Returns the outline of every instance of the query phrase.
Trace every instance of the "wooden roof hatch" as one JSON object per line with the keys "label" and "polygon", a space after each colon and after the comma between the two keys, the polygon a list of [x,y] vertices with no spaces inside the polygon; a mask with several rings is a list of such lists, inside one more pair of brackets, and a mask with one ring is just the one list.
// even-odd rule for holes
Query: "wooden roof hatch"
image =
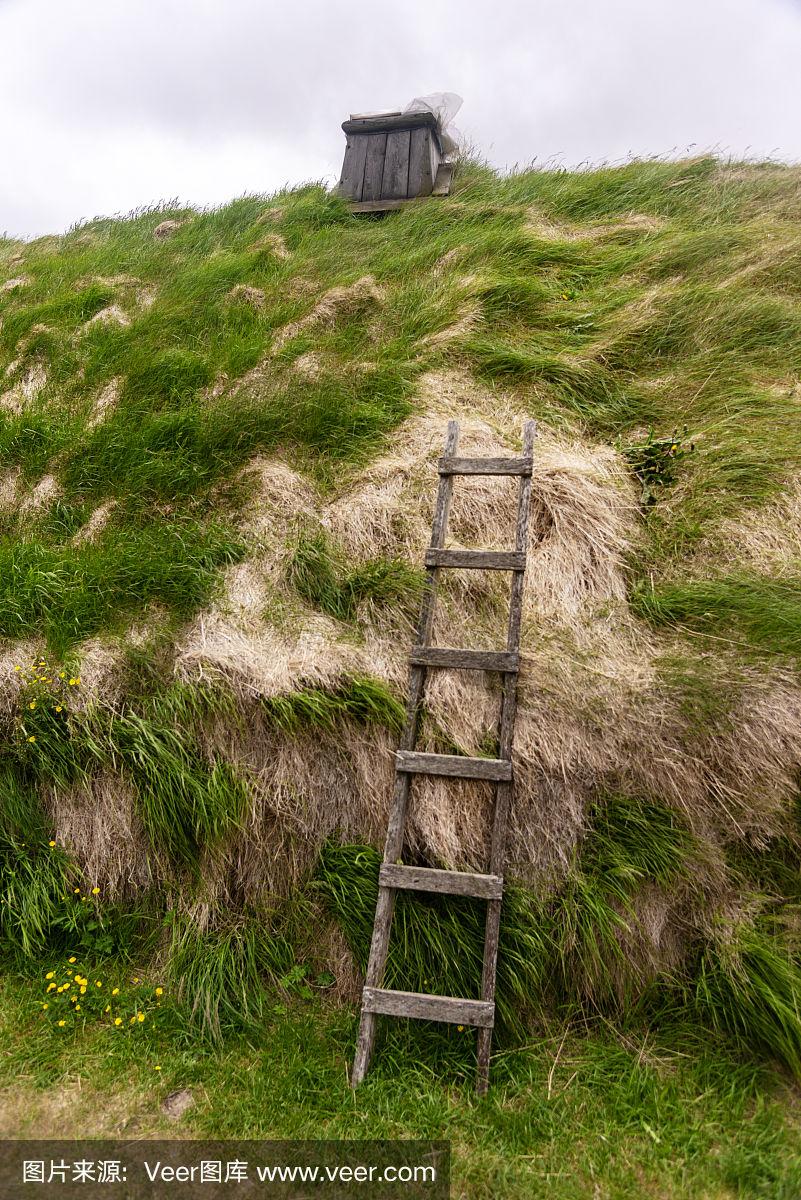
{"label": "wooden roof hatch", "polygon": [[354,212],[379,212],[397,208],[418,197],[448,195],[454,166],[450,156],[457,146],[450,120],[461,104],[461,99],[452,92],[414,99],[403,111],[354,114],[341,125],[347,139],[339,190]]}

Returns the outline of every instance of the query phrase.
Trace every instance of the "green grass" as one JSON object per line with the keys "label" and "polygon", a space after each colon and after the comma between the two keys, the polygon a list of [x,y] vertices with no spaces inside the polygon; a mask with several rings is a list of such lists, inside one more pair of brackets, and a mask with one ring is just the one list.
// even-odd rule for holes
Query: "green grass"
{"label": "green grass", "polygon": [[[282,454],[324,486],[340,485],[415,407],[414,383],[424,368],[454,360],[519,391],[532,414],[605,440],[628,439],[650,426],[658,440],[685,423],[696,450],[678,465],[665,491],[680,487],[682,502],[649,506],[648,541],[635,567],[650,575],[684,559],[720,518],[770,499],[801,461],[801,440],[791,379],[801,365],[801,297],[785,257],[770,252],[777,236],[791,238],[799,214],[793,169],[758,165],[731,171],[705,158],[685,163],[649,161],[585,172],[527,171],[500,178],[478,164],[464,164],[451,199],[412,207],[381,221],[360,221],[320,187],[306,186],[268,198],[253,196],[202,214],[166,206],[88,223],[59,240],[24,247],[24,272],[31,284],[3,296],[0,362],[15,383],[33,363],[47,370],[47,386],[20,414],[0,411],[0,465],[21,467],[29,484],[50,469],[63,489],[61,514],[0,531],[0,559],[26,580],[0,632],[10,637],[45,630],[58,644],[115,625],[148,590],[178,616],[206,602],[207,578],[233,553],[197,516],[213,494],[219,504],[239,468],[255,452]],[[402,605],[415,583],[399,565],[377,560],[354,570],[313,530],[296,547],[291,573],[301,595],[327,613],[349,621],[363,599]],[[215,399],[206,390],[217,379],[237,380],[268,357],[277,329],[307,314],[321,295],[371,273],[385,291],[382,305],[348,311],[292,341],[246,387]],[[95,505],[112,497],[121,505],[97,552],[75,552],[68,540]],[[128,547],[151,567],[110,583],[93,612],[82,597]],[[425,351],[424,339],[457,321],[466,301],[478,308],[482,323],[451,348]],[[119,401],[99,425],[88,421],[95,396],[113,379],[119,380]],[[312,348],[322,364],[313,380],[293,372],[293,358]],[[86,321],[113,302],[132,318],[128,326]],[[157,242],[151,232],[165,216],[186,221],[171,239]],[[260,309],[229,296],[239,283],[264,292]],[[265,237],[282,236],[291,257],[276,256]],[[179,576],[172,592],[162,566],[168,557]],[[50,628],[53,610],[74,603],[74,610]],[[435,275],[434,266],[451,250],[456,257]],[[269,206],[276,219],[259,220]]]}
{"label": "green grass", "polygon": [[[495,1058],[489,1097],[477,1102],[472,1092],[472,1035],[451,1030],[432,1038],[423,1028],[392,1027],[382,1035],[372,1072],[354,1096],[348,1087],[345,1069],[352,1056],[356,1025],[354,1009],[332,1010],[318,1000],[296,1000],[267,1015],[245,1035],[230,1035],[213,1053],[187,1036],[181,1013],[172,999],[140,1025],[115,1031],[92,1020],[60,1031],[42,1016],[35,987],[7,973],[0,982],[0,1026],[3,1036],[0,1114],[5,1136],[79,1136],[136,1128],[138,1136],[245,1138],[444,1138],[452,1143],[453,1193],[473,1200],[594,1199],[637,1200],[649,1194],[684,1200],[729,1196],[750,1200],[791,1200],[801,1185],[797,1097],[781,1079],[741,1057],[721,1038],[699,1038],[694,1028],[679,1024],[658,1033],[632,1032],[618,1036],[604,1026],[545,1026],[528,1045]],[[167,1093],[189,1087],[196,1103],[177,1124],[159,1112]],[[421,1038],[426,1047],[425,1061],[419,1062]],[[130,989],[130,974],[118,982]]]}
{"label": "green grass", "polygon": [[632,595],[635,610],[656,625],[674,625],[715,635],[722,635],[767,654],[797,656],[801,650],[801,581],[795,578],[772,579],[768,577],[742,575],[663,584],[651,589],[642,584]]}
{"label": "green grass", "polygon": [[416,572],[401,560],[377,558],[352,567],[323,532],[300,531],[288,568],[288,579],[303,599],[328,615],[344,621],[354,621],[359,604],[396,605],[407,610],[420,598],[424,580],[423,572]]}

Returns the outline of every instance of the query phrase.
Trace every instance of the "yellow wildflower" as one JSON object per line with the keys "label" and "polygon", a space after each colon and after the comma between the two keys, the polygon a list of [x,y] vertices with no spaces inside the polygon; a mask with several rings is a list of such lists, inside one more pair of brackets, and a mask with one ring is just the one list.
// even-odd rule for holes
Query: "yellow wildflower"
{"label": "yellow wildflower", "polygon": [[120,1017],[116,1017],[114,1021],[115,1026],[119,1026],[122,1024],[122,1020]]}
{"label": "yellow wildflower", "polygon": [[75,1008],[75,1010],[76,1012],[80,1010],[81,1009],[81,1005],[78,1003],[76,1003]]}
{"label": "yellow wildflower", "polygon": [[162,1069],[160,1065],[155,1065],[154,1068],[154,1070],[159,1071],[163,1070]]}
{"label": "yellow wildflower", "polygon": [[34,700],[29,703],[28,707],[32,710],[36,708],[37,704],[36,700]]}
{"label": "yellow wildflower", "polygon": [[45,980],[49,980],[53,978],[55,973],[54,971],[49,971],[45,976]]}
{"label": "yellow wildflower", "polygon": [[50,840],[48,844],[52,848],[56,846],[56,841],[54,840]]}
{"label": "yellow wildflower", "polygon": [[100,888],[95,886],[92,890],[92,895],[98,895],[100,892]]}
{"label": "yellow wildflower", "polygon": [[140,1011],[137,1015],[137,1021],[141,1023],[145,1020],[145,1015],[141,1012]]}
{"label": "yellow wildflower", "polygon": [[119,989],[120,988],[116,987],[112,989],[112,996],[114,996],[118,994],[119,993]]}
{"label": "yellow wildflower", "polygon": [[102,987],[102,981],[98,980],[95,981],[95,986],[98,987]]}
{"label": "yellow wildflower", "polygon": [[63,1027],[66,1023],[63,1019],[58,1021],[58,1023],[57,1023],[59,1027]]}
{"label": "yellow wildflower", "polygon": [[160,996],[163,994],[163,988],[159,987],[158,986],[155,990],[155,995]]}
{"label": "yellow wildflower", "polygon": [[36,737],[32,735],[27,738],[28,743],[33,743],[36,741]]}
{"label": "yellow wildflower", "polygon": [[62,712],[63,708],[63,706],[59,705],[58,704],[54,710],[58,713]]}

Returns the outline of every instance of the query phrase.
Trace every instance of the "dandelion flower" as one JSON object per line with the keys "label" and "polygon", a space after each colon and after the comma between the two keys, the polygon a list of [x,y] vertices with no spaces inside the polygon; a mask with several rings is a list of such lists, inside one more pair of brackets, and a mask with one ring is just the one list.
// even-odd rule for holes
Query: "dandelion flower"
{"label": "dandelion flower", "polygon": [[140,1011],[137,1015],[137,1019],[140,1023],[144,1021],[145,1019],[145,1015],[141,1012]]}
{"label": "dandelion flower", "polygon": [[159,987],[158,986],[155,990],[155,995],[160,996],[163,994],[163,988]]}
{"label": "dandelion flower", "polygon": [[82,1006],[78,1003],[76,1003],[75,1008],[75,1012],[80,1011],[81,1007]]}
{"label": "dandelion flower", "polygon": [[49,1008],[49,1004],[46,1002],[45,1001],[42,1005],[43,1010],[44,1009],[48,1009]]}
{"label": "dandelion flower", "polygon": [[63,711],[63,706],[58,704],[55,708],[55,712],[59,713]]}
{"label": "dandelion flower", "polygon": [[94,887],[91,894],[94,895],[98,895],[100,892],[100,888],[98,887]]}
{"label": "dandelion flower", "polygon": [[122,1024],[122,1020],[120,1017],[116,1017],[114,1021],[115,1026],[119,1026]]}
{"label": "dandelion flower", "polygon": [[53,978],[55,973],[54,971],[49,971],[45,976],[45,980],[49,980]]}
{"label": "dandelion flower", "polygon": [[56,841],[54,840],[50,840],[48,844],[52,848],[56,846]]}
{"label": "dandelion flower", "polygon": [[58,1021],[58,1023],[57,1023],[59,1027],[63,1027],[66,1023],[63,1019]]}
{"label": "dandelion flower", "polygon": [[[80,888],[75,886],[74,891],[75,895],[80,893]],[[73,962],[76,960],[73,958],[68,961]]]}

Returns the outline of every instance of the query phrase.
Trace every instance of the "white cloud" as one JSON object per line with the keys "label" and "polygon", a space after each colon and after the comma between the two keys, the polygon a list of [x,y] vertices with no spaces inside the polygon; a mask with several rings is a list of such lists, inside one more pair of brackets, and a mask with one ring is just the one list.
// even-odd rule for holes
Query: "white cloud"
{"label": "white cloud", "polygon": [[338,174],[344,142],[339,125],[351,110],[396,106],[426,91],[456,90],[466,98],[458,123],[470,141],[499,166],[560,157],[568,164],[718,147],[725,153],[801,158],[801,9],[783,0],[510,0],[408,0],[402,5],[377,2],[358,12],[341,0],[296,0],[295,4],[242,0],[0,0],[0,228],[22,236],[57,230],[87,216],[122,211],[172,195],[199,204],[218,203],[245,191],[270,191],[283,183]]}

